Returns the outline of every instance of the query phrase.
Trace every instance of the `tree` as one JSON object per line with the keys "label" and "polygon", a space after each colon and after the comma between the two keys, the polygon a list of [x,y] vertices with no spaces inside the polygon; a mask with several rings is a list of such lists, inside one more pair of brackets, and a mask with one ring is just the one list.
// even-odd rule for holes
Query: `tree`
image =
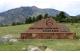
{"label": "tree", "polygon": [[28,22],[28,18],[25,19],[25,24],[29,23]]}
{"label": "tree", "polygon": [[27,17],[25,21],[25,24],[28,24],[33,22],[32,17]]}
{"label": "tree", "polygon": [[28,23],[32,23],[32,17],[29,17],[28,19]]}
{"label": "tree", "polygon": [[34,17],[32,17],[32,22],[35,22],[36,20],[36,18]]}
{"label": "tree", "polygon": [[41,14],[36,17],[38,19],[36,20],[41,20],[43,17]]}
{"label": "tree", "polygon": [[48,14],[45,14],[44,17],[45,18],[43,19],[48,18]]}
{"label": "tree", "polygon": [[16,26],[17,25],[25,24],[23,22],[16,22]]}
{"label": "tree", "polygon": [[17,24],[14,22],[13,21],[12,26],[15,26]]}
{"label": "tree", "polygon": [[67,18],[64,12],[62,10],[57,16],[57,20],[61,22],[64,22],[66,19]]}
{"label": "tree", "polygon": [[3,27],[4,26],[1,22],[0,25],[0,27]]}

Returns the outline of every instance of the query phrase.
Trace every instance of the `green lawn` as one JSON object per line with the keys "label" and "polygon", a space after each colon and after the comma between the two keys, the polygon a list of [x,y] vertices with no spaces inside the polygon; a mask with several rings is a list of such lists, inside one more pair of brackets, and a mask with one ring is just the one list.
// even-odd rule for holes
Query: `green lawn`
{"label": "green lawn", "polygon": [[[53,39],[55,40],[30,40],[20,41],[14,44],[7,43],[5,44],[0,44],[0,50],[12,50],[10,51],[15,50],[20,50],[24,47],[28,48],[26,47],[29,45],[33,45],[37,46],[41,45],[45,45],[52,49],[53,50],[60,50],[60,51],[64,50],[65,51],[66,50],[71,51],[69,50],[73,51],[74,50],[75,51],[80,50],[80,40],[76,39],[78,40],[73,40],[59,39],[61,40],[57,39]],[[20,33],[25,31],[33,24],[27,24],[23,25],[12,26],[4,27],[0,27],[0,36],[4,35],[11,34],[15,36],[20,36]],[[76,32],[76,36],[79,37],[80,37],[80,24],[78,23],[72,23],[74,24],[70,23],[64,23],[67,27],[68,25],[68,29],[69,27],[72,32]]]}

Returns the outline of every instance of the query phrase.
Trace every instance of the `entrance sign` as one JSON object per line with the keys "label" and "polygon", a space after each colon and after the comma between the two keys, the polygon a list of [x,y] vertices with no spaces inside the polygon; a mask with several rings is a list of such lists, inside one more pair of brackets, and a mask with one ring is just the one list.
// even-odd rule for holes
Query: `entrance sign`
{"label": "entrance sign", "polygon": [[58,23],[52,18],[45,18],[47,19],[43,19],[34,23],[26,32],[21,33],[21,34],[20,38],[23,39],[74,39],[76,35],[76,33],[70,32],[69,28],[67,28],[64,24]]}

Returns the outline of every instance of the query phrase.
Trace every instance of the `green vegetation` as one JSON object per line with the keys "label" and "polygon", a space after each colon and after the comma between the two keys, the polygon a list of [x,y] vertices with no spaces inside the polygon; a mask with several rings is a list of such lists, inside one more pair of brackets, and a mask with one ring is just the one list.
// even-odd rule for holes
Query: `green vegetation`
{"label": "green vegetation", "polygon": [[0,26],[1,27],[8,26],[12,25],[12,26],[25,24],[30,24],[34,22],[39,21],[39,20],[51,17],[57,21],[63,23],[80,23],[80,17],[73,16],[69,16],[66,14],[64,13],[66,12],[61,11],[58,15],[54,16],[50,16],[49,14],[43,14],[45,15],[40,14],[36,16],[28,16],[30,17],[26,16],[24,21],[22,22],[16,21],[18,22],[13,22],[10,24],[5,24],[1,23]]}
{"label": "green vegetation", "polygon": [[67,17],[64,12],[60,12],[57,16],[57,19],[56,20],[61,22],[65,22]]}
{"label": "green vegetation", "polygon": [[13,26],[1,27],[0,28],[0,36],[10,34],[17,36],[19,36],[21,32],[23,32],[27,30],[32,24],[25,24],[23,25],[19,25]]}
{"label": "green vegetation", "polygon": [[[0,44],[0,50],[12,50],[10,51],[15,50],[22,50],[23,47],[26,47],[27,49],[28,45],[35,45],[36,46],[45,45],[53,50],[61,50],[59,51],[65,50],[69,50],[67,51],[72,50],[76,50],[74,51],[79,50],[80,50],[80,39],[79,41],[80,37],[80,24],[78,23],[62,23],[64,24],[70,28],[72,32],[76,32],[76,34],[79,39],[69,40],[65,39],[61,39],[57,40],[59,39],[47,40],[49,39],[43,40],[45,39],[41,40],[35,40],[37,39],[32,40],[29,40],[19,41],[15,43],[12,44],[8,43],[4,44]],[[20,36],[20,33],[25,31],[33,24],[24,24],[26,25],[22,25],[10,26],[4,27],[0,27],[0,36],[4,35],[11,34],[15,36]]]}
{"label": "green vegetation", "polygon": [[79,40],[80,38],[80,23],[64,23],[70,30],[71,32],[75,32],[76,34],[76,36]]}
{"label": "green vegetation", "polygon": [[54,51],[56,50],[61,51],[79,51],[80,49],[80,40],[68,40],[64,39],[64,40],[62,39],[58,40],[56,39],[52,40],[47,40],[49,39],[45,40],[44,39],[42,40],[38,39],[38,40],[33,39],[35,40],[30,39],[28,40],[20,41],[13,44],[8,44],[10,43],[5,44],[1,44],[0,46],[0,50],[3,51],[7,51],[5,50],[11,51],[15,51],[13,50],[17,51],[18,50],[19,51],[23,49],[21,48],[25,48],[23,47],[28,48],[29,45],[38,46],[42,45],[46,46]]}
{"label": "green vegetation", "polygon": [[[0,28],[0,36],[9,34],[16,35],[16,36],[20,35],[20,33],[25,31],[33,24],[25,24],[23,25],[19,25],[13,26],[1,27]],[[62,23],[64,24],[69,28],[71,28],[69,29],[73,32],[76,32],[77,36],[80,37],[80,24],[78,23]]]}

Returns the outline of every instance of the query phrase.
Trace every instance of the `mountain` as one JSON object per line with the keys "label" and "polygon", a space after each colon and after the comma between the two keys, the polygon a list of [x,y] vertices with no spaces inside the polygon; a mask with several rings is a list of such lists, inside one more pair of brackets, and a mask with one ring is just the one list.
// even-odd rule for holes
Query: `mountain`
{"label": "mountain", "polygon": [[[38,16],[36,15],[42,14],[42,15],[47,13],[48,14],[51,16],[55,16],[60,13],[60,11],[53,9],[48,8],[44,9],[41,9],[34,6],[30,7],[22,7],[9,10],[5,12],[0,13],[0,24],[5,24],[3,25],[8,24],[10,24],[14,22],[24,22],[26,17],[33,16]],[[66,12],[65,14],[68,16],[69,16]]]}

